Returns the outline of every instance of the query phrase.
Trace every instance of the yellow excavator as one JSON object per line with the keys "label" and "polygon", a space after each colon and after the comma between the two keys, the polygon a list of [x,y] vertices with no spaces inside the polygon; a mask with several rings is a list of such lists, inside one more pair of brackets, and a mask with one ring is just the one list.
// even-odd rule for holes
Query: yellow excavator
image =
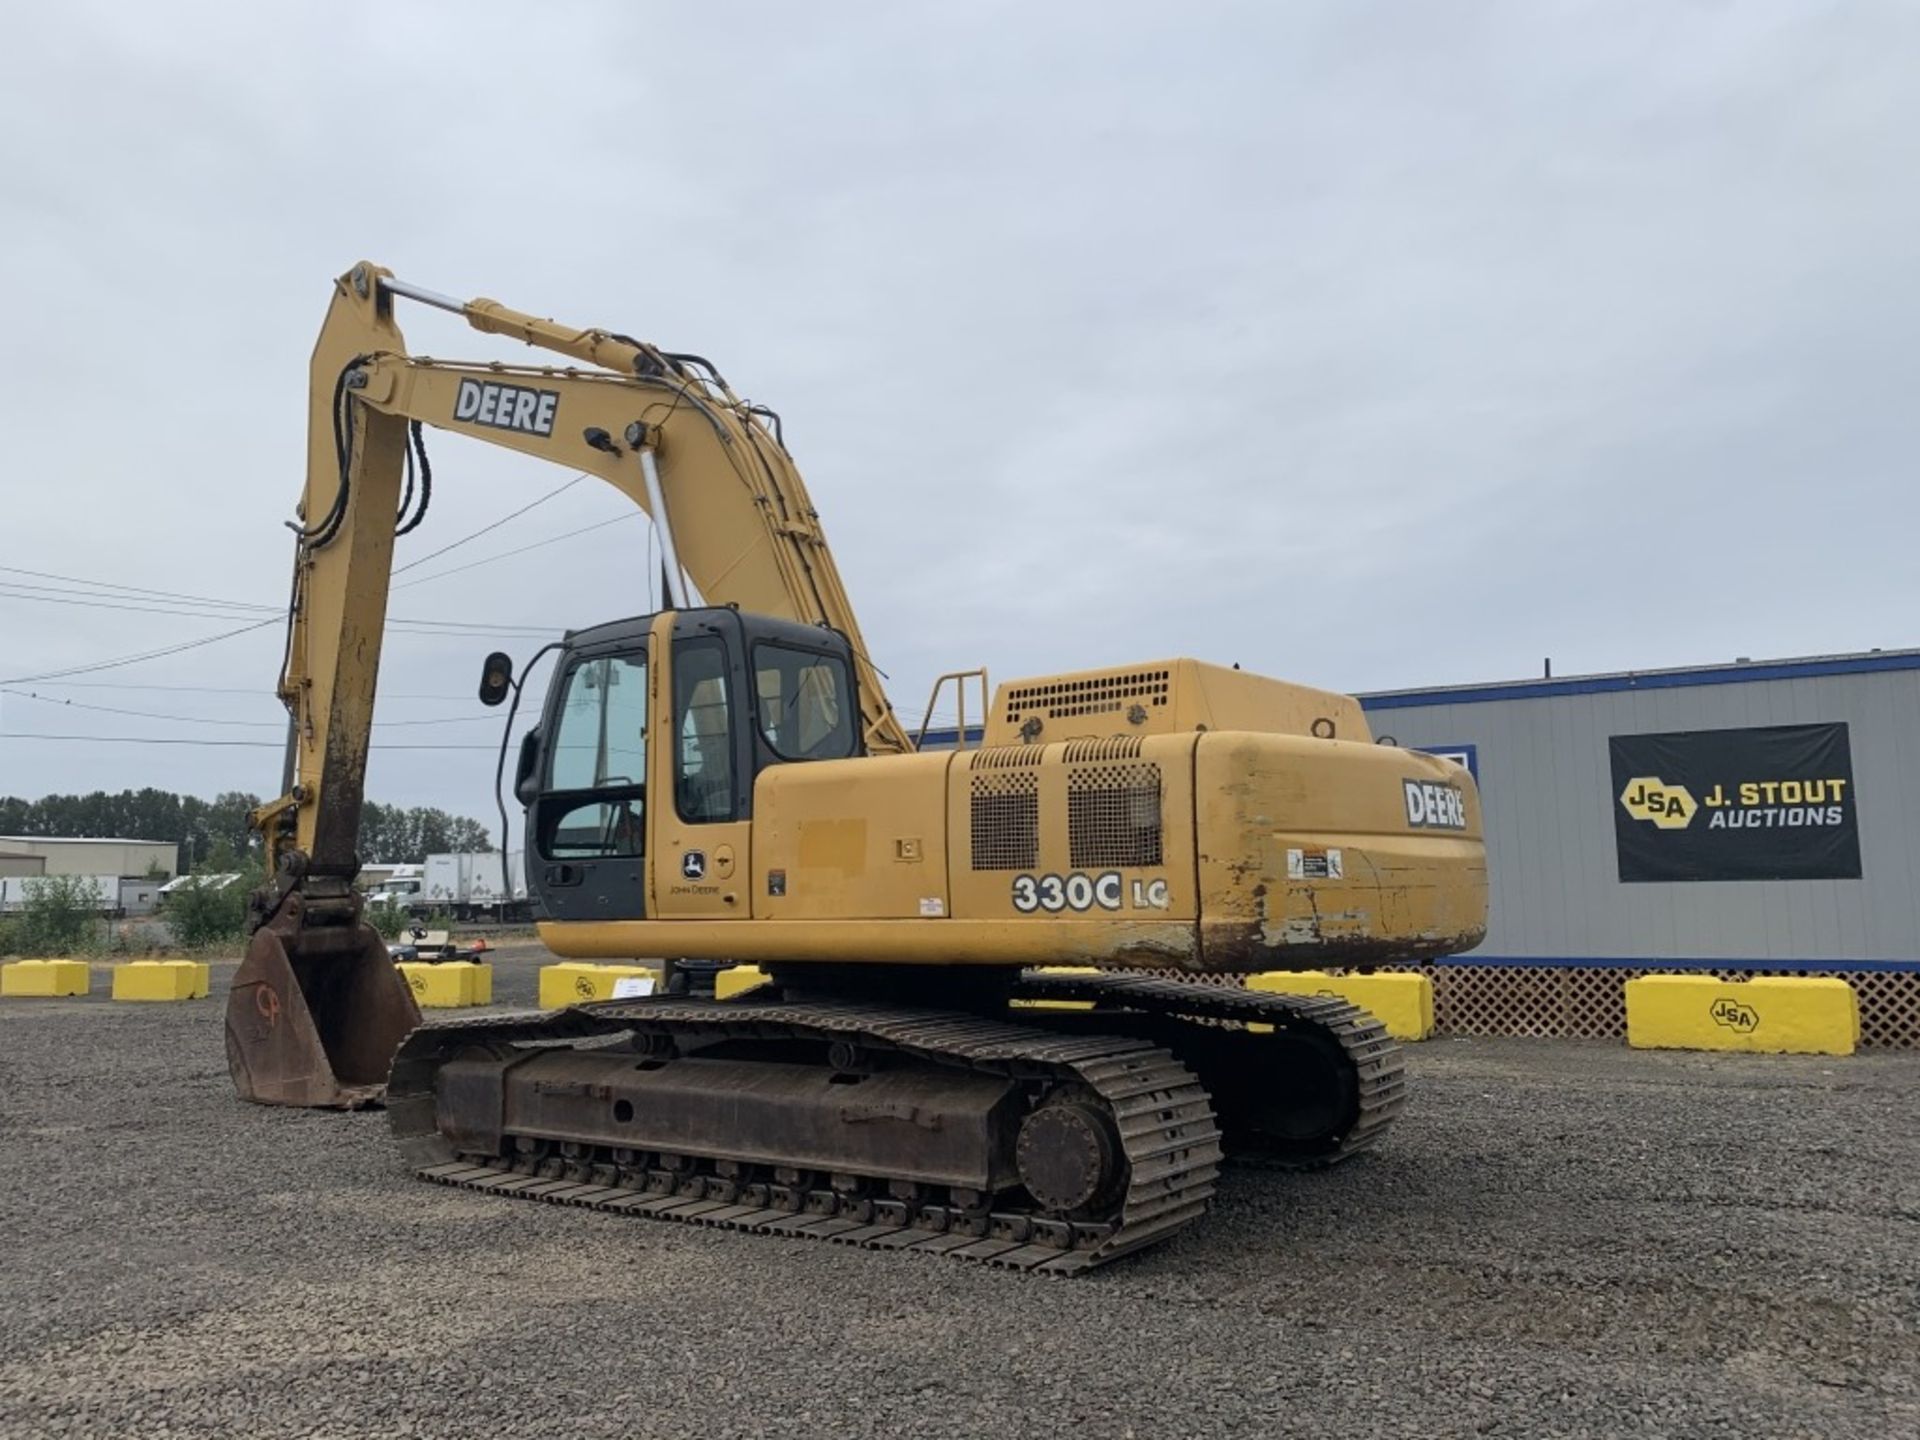
{"label": "yellow excavator", "polygon": [[[1339,999],[1259,993],[1230,982],[1249,972],[1420,960],[1471,948],[1485,933],[1486,880],[1478,798],[1468,773],[1448,761],[1374,742],[1352,698],[1179,658],[988,685],[984,671],[945,678],[984,702],[981,743],[922,749],[891,708],[774,411],[741,399],[706,358],[419,288],[364,262],[340,278],[312,359],[310,433],[281,695],[292,717],[283,796],[259,810],[271,879],[252,899],[250,946],[229,994],[226,1046],[238,1093],[257,1102],[342,1108],[384,1102],[401,1148],[422,1178],[481,1191],[712,1226],[958,1256],[1018,1270],[1073,1274],[1162,1238],[1203,1213],[1224,1158],[1309,1167],[1341,1160],[1376,1142],[1405,1099],[1401,1058],[1377,1020]],[[657,612],[572,631],[555,644],[544,709],[520,745],[510,787],[524,812],[526,876],[544,945],[574,959],[665,958],[697,977],[702,965],[757,964],[768,983],[724,1002],[710,988],[425,1026],[351,882],[395,537],[419,524],[432,493],[423,427],[456,432],[602,478],[643,507],[659,536],[660,573],[634,569],[635,593],[663,595]],[[546,352],[546,364],[458,363],[410,354],[393,315],[405,299]],[[482,666],[481,700],[516,705],[530,671],[496,652]]]}

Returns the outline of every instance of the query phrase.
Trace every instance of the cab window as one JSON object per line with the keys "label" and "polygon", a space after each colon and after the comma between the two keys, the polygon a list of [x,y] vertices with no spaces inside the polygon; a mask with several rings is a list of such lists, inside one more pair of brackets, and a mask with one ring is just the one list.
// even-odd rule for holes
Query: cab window
{"label": "cab window", "polygon": [[677,811],[684,820],[695,823],[735,819],[734,749],[726,648],[718,638],[703,637],[675,642],[673,664],[677,749],[675,783]]}
{"label": "cab window", "polygon": [[582,660],[569,671],[550,752],[547,789],[575,802],[543,806],[539,849],[550,860],[640,855],[642,851],[646,749],[647,672],[644,653]]}
{"label": "cab window", "polygon": [[844,658],[771,642],[754,645],[754,670],[760,734],[773,753],[786,760],[843,759],[856,753],[856,736],[850,677]]}

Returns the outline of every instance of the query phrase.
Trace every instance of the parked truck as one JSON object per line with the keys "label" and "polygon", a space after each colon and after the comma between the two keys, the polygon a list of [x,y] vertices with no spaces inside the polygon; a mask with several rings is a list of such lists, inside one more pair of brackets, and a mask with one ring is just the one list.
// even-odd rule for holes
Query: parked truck
{"label": "parked truck", "polygon": [[530,916],[523,851],[517,849],[506,852],[504,877],[500,852],[461,852],[429,855],[425,860],[423,888],[415,904],[424,913],[446,912],[459,921],[486,920],[502,923],[528,920]]}
{"label": "parked truck", "polygon": [[366,895],[366,904],[371,907],[402,905],[412,912],[425,913],[424,896],[424,866],[409,864],[397,864],[383,867],[387,873]]}

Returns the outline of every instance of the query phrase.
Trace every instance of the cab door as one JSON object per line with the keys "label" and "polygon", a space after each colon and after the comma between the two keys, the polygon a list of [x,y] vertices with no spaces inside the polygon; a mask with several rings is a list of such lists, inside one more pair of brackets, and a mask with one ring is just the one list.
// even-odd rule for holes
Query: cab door
{"label": "cab door", "polygon": [[542,742],[525,752],[538,758],[537,795],[530,803],[528,873],[547,917],[564,921],[636,919],[647,916],[646,836],[649,692],[648,641],[643,634],[575,651],[567,661],[544,720]]}
{"label": "cab door", "polygon": [[747,744],[748,710],[741,623],[736,612],[707,610],[664,614],[656,620],[655,653],[667,662],[658,666],[653,757],[652,916],[662,919],[745,919],[749,913],[752,762]]}

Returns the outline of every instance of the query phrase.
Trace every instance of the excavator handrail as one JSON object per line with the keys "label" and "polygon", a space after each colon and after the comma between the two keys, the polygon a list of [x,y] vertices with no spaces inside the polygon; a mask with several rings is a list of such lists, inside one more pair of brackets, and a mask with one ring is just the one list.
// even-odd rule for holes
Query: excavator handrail
{"label": "excavator handrail", "polygon": [[967,749],[966,680],[978,677],[980,685],[982,723],[986,720],[990,708],[988,671],[984,666],[970,669],[943,673],[935,679],[914,743],[916,751],[922,749],[931,730],[933,717],[940,696],[948,681],[955,684],[957,712],[955,750]]}

